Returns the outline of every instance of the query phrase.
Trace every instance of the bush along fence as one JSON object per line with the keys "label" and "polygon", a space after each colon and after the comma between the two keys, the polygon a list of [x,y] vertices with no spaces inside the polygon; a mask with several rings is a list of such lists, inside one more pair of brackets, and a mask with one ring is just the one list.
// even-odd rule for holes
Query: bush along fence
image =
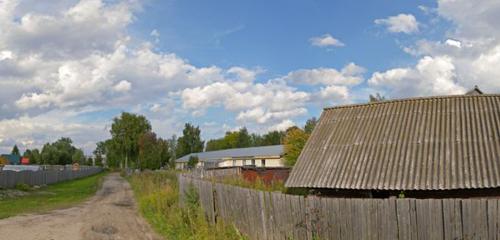
{"label": "bush along fence", "polygon": [[191,186],[198,192],[200,203],[209,221],[213,223],[221,219],[228,223],[234,224],[240,231],[251,239],[423,239],[500,239],[500,199],[363,199],[308,197],[284,194],[276,192],[267,192],[216,183],[193,178],[188,175],[180,174],[179,179],[180,197],[182,202],[186,192]]}
{"label": "bush along fence", "polygon": [[9,171],[0,171],[0,187],[5,188],[12,188],[19,184],[25,184],[33,186],[36,185],[45,185],[52,184],[64,181],[85,177],[96,174],[102,171],[102,168],[98,167],[88,167],[76,171],[70,170],[53,170],[31,171],[23,171],[19,172]]}

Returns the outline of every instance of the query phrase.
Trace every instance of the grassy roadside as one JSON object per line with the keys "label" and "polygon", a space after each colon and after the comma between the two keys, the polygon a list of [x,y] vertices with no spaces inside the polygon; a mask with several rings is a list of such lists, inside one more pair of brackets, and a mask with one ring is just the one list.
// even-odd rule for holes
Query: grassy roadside
{"label": "grassy roadside", "polygon": [[179,207],[179,194],[176,173],[172,171],[167,172],[160,172],[136,174],[128,178],[131,184],[141,212],[156,231],[166,239],[178,240],[190,239],[195,240],[214,239],[244,239],[232,226],[224,225],[221,221],[214,226],[209,225],[199,204],[197,197],[191,197],[187,202],[184,208]]}
{"label": "grassy roadside", "polygon": [[28,191],[28,195],[24,196],[0,200],[0,219],[9,217],[24,213],[44,212],[56,209],[69,207],[82,202],[94,195],[101,185],[103,177],[108,173],[104,172],[89,177],[55,184],[35,190]]}

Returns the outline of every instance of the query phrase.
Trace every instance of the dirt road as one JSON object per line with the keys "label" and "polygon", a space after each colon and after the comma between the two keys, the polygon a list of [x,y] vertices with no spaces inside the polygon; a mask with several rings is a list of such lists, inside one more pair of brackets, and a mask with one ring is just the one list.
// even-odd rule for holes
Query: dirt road
{"label": "dirt road", "polygon": [[0,239],[11,240],[114,240],[153,240],[162,239],[155,234],[147,223],[138,213],[135,201],[133,197],[133,193],[128,182],[117,174],[113,173],[105,177],[103,186],[91,200],[79,206],[67,209],[53,211],[46,214],[18,216],[0,220]]}

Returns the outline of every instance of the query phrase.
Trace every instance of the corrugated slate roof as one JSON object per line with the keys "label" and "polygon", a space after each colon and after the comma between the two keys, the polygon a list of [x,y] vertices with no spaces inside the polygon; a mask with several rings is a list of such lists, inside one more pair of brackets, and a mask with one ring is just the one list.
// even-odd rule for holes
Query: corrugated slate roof
{"label": "corrugated slate roof", "polygon": [[200,161],[216,161],[220,160],[224,158],[239,158],[243,157],[266,156],[279,156],[283,155],[284,149],[284,145],[274,145],[272,146],[267,146],[244,148],[228,149],[222,150],[205,152],[197,153],[192,153],[184,156],[176,160],[176,162],[188,162],[191,156],[198,156]]}
{"label": "corrugated slate roof", "polygon": [[286,187],[375,190],[437,190],[491,188],[500,187],[500,95],[477,95],[467,96],[454,96],[408,99],[328,108],[324,110],[317,125],[302,152],[286,183]]}

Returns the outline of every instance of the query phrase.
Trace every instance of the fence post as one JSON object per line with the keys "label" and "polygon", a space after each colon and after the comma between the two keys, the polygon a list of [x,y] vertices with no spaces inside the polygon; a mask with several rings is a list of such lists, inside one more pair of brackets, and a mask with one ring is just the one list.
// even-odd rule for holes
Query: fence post
{"label": "fence post", "polygon": [[263,233],[264,239],[268,239],[267,232],[267,219],[266,214],[267,216],[265,209],[266,211],[264,196],[264,192],[262,191],[258,191],[259,195],[259,199],[261,211],[261,217]]}

